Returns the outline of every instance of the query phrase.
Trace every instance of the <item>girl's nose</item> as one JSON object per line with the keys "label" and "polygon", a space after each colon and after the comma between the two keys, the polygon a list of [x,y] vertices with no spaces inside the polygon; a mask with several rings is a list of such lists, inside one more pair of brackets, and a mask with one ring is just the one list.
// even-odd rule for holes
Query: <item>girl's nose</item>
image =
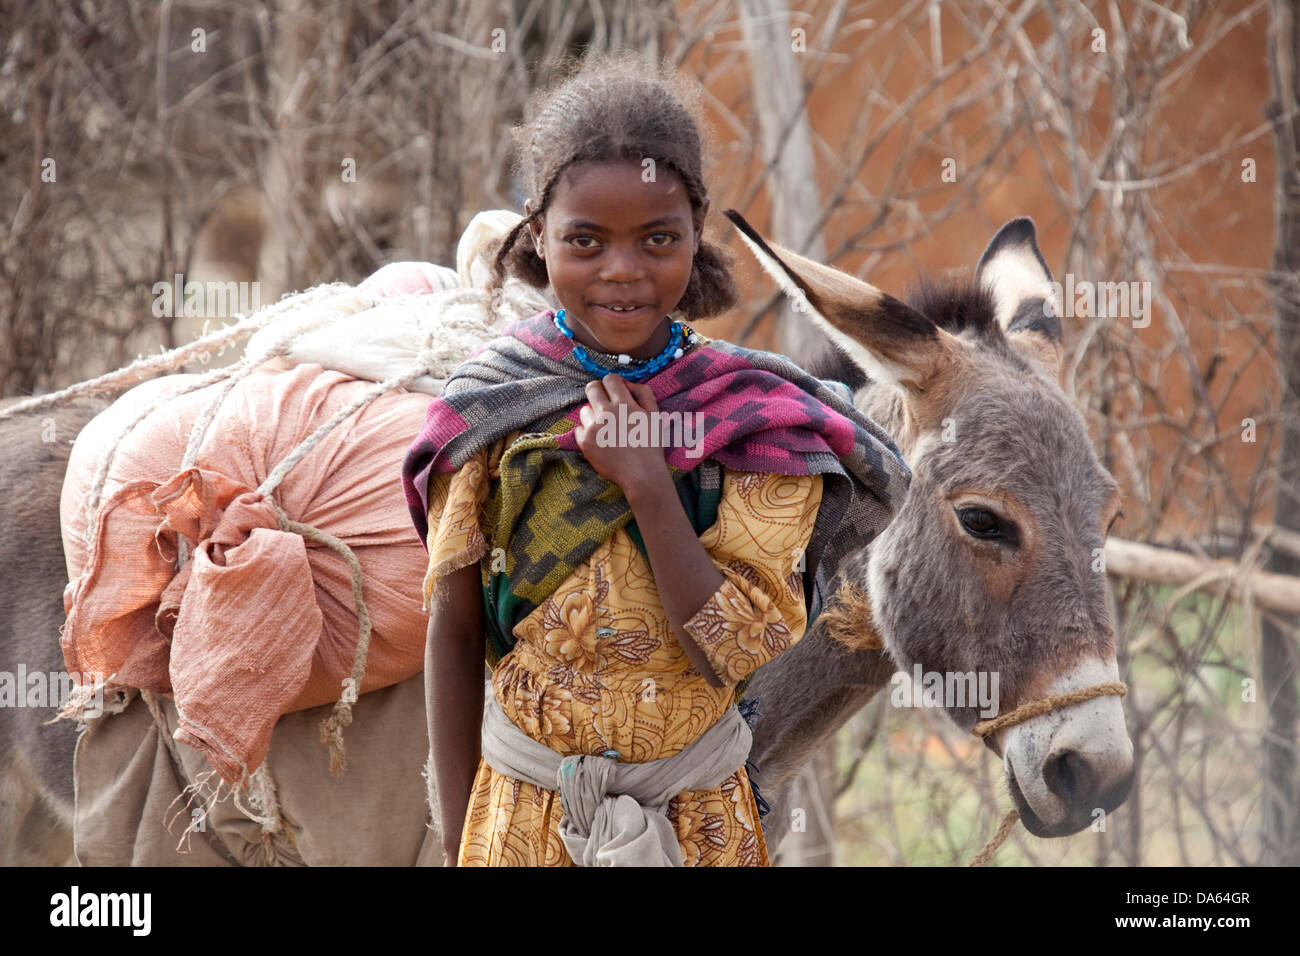
{"label": "girl's nose", "polygon": [[600,274],[600,278],[605,281],[623,284],[638,280],[644,276],[645,272],[635,252],[629,251],[610,250]]}

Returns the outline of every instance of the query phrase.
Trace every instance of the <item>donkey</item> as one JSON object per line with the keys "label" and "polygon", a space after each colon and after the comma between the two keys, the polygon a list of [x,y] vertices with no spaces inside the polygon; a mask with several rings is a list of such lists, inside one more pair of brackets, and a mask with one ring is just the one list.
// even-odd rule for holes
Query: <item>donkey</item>
{"label": "donkey", "polygon": [[[785,829],[785,786],[804,758],[874,696],[897,670],[997,676],[1000,709],[1118,679],[1115,642],[1101,554],[1120,505],[1119,488],[1093,452],[1081,414],[1058,384],[1063,342],[1046,267],[1031,219],[1016,219],[1001,227],[984,252],[971,279],[922,283],[905,304],[862,281],[765,241],[737,213],[727,211],[762,266],[830,339],[838,362],[837,377],[857,386],[854,403],[892,434],[914,475],[903,506],[883,532],[851,560],[843,576],[866,584],[867,605],[858,612],[871,629],[846,646],[816,628],[791,650],[757,672],[747,691],[764,714],[751,753],[760,785],[774,786],[774,827]],[[984,737],[984,743],[1002,759],[1007,787],[1027,830],[1039,837],[1076,833],[1121,804],[1131,787],[1133,755],[1119,698],[1106,696],[1039,716]],[[943,706],[956,725],[970,732],[981,715],[974,701],[950,699]]]}
{"label": "donkey", "polygon": [[[67,574],[59,528],[60,491],[73,440],[88,421],[106,407],[106,403],[82,399],[41,415],[28,415],[0,422],[0,488],[4,488],[0,542],[0,671],[12,679],[20,670],[39,675],[58,674],[65,667],[58,637],[63,620],[62,590]],[[56,707],[26,707],[25,687],[14,687],[24,706],[15,698],[0,706],[0,865],[50,865],[73,861],[72,820],[73,786],[72,757],[76,743],[76,727],[69,721],[50,722]]]}
{"label": "donkey", "polygon": [[[874,696],[897,670],[998,676],[998,709],[1119,677],[1104,578],[1094,563],[1118,507],[1117,485],[1097,461],[1079,412],[1056,383],[1061,353],[1060,324],[1050,312],[1049,275],[1029,219],[1014,220],[997,233],[979,262],[973,280],[924,286],[905,304],[859,280],[763,240],[738,214],[727,212],[763,266],[835,344],[834,375],[856,389],[855,403],[893,434],[914,473],[909,493],[890,526],[846,563],[842,579],[866,589],[863,605],[832,606],[793,648],[756,672],[745,694],[759,704],[751,758],[762,794],[773,808],[764,820],[773,852],[788,830],[790,784],[810,754]],[[1003,761],[1008,790],[1030,833],[1048,838],[1077,832],[1124,801],[1132,779],[1132,750],[1117,697],[1104,697],[1054,711],[988,736],[984,741]],[[24,555],[7,554],[4,590],[11,628],[0,647],[0,663],[57,657],[60,604],[57,461],[37,472],[30,459],[57,456],[57,445],[38,452],[30,419],[0,423],[7,439],[9,487],[28,492],[5,497],[7,529],[21,519]],[[9,819],[0,815],[0,856],[23,813],[42,808],[43,820],[70,821],[73,739],[66,730],[40,731],[24,712],[0,710],[0,775],[24,766]],[[314,721],[280,721],[271,748],[314,749]],[[413,754],[427,753],[427,739],[409,732],[424,715],[397,714],[389,707],[370,719],[393,720],[392,737],[408,739]],[[955,724],[969,731],[981,715],[979,703],[952,699],[942,703]],[[394,785],[384,767],[348,770],[368,775],[376,793]],[[14,577],[14,571],[40,567],[42,579]],[[50,842],[54,854],[66,853],[66,835]],[[857,616],[857,632],[830,624]],[[227,846],[225,859],[246,859],[249,854]],[[353,725],[367,720],[362,697]],[[410,842],[428,844],[423,826]]]}

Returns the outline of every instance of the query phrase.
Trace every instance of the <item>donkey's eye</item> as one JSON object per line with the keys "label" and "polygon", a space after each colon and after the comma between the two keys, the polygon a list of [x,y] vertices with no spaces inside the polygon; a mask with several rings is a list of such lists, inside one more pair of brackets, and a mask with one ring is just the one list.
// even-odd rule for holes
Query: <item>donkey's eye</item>
{"label": "donkey's eye", "polygon": [[998,531],[998,520],[994,514],[984,509],[969,507],[958,510],[958,516],[964,528],[973,535],[981,537],[988,537],[995,536]]}
{"label": "donkey's eye", "polygon": [[1017,537],[1014,524],[1005,521],[991,511],[976,507],[957,508],[957,516],[966,532],[976,538],[991,540],[1004,540],[1010,543],[1016,543]]}

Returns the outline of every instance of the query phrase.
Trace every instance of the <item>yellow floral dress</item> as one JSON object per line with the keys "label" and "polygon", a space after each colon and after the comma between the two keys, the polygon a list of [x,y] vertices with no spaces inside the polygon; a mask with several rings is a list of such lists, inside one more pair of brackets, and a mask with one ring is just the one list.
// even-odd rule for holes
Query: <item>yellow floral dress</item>
{"label": "yellow floral dress", "polygon": [[[604,754],[613,749],[622,760],[641,762],[674,755],[699,737],[733,702],[736,683],[790,647],[805,633],[806,617],[801,568],[821,499],[821,478],[724,471],[716,523],[699,537],[726,580],[685,626],[726,686],[712,688],[686,656],[662,607],[650,566],[628,533],[621,528],[513,631],[516,643],[493,670],[492,689],[506,714],[526,734],[563,754]],[[558,834],[561,804],[557,793],[498,774],[480,759],[462,834],[458,866],[572,866]],[[687,866],[767,866],[768,860],[752,790],[743,766],[715,790],[682,792],[667,807]],[[478,521],[501,455],[513,434],[485,450],[453,474],[433,476],[429,490],[429,564],[424,583],[425,611],[437,578],[488,556],[490,545]]]}

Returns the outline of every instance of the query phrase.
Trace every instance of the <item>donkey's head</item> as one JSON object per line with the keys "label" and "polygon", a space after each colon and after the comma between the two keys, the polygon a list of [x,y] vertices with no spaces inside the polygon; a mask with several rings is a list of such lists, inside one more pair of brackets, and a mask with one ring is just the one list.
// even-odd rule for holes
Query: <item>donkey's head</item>
{"label": "donkey's head", "polygon": [[[1029,219],[1015,219],[996,233],[970,280],[924,285],[906,304],[859,280],[763,240],[738,214],[728,213],[764,267],[859,370],[856,404],[893,435],[914,474],[909,493],[893,521],[869,547],[866,584],[874,623],[894,661],[909,674],[919,670],[947,692],[942,705],[966,731],[993,713],[975,688],[997,689],[992,708],[1004,714],[1025,702],[1118,679],[1114,633],[1106,596],[1102,547],[1119,507],[1119,491],[1090,444],[1081,414],[1059,386],[1060,325],[1051,308],[1050,278]],[[1124,801],[1132,779],[1132,754],[1119,697],[1105,696],[1047,713],[989,735],[985,742],[1002,757],[1009,788],[1028,830],[1041,837],[1077,832]]]}

